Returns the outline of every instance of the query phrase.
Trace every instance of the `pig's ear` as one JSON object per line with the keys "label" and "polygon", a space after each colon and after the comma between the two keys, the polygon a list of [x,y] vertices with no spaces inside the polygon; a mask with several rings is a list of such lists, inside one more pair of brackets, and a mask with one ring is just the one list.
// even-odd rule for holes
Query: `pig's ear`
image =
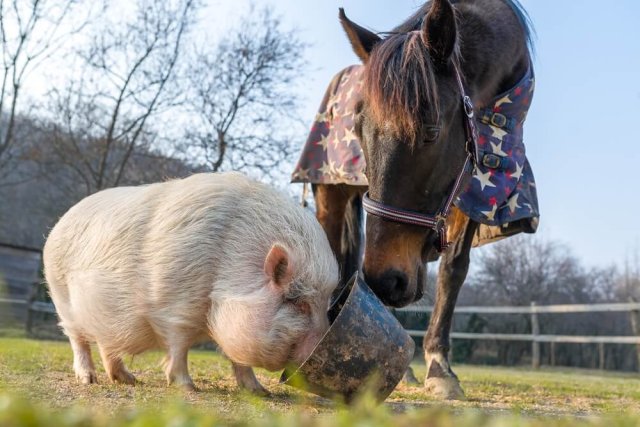
{"label": "pig's ear", "polygon": [[290,283],[293,278],[293,272],[288,251],[281,245],[275,242],[269,251],[266,257],[264,265],[264,271],[274,284],[281,288],[285,287]]}

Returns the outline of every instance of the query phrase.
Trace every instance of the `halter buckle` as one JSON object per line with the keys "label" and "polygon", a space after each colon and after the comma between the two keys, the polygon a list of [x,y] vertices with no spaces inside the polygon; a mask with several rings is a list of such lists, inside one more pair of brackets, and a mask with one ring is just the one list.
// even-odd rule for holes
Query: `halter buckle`
{"label": "halter buckle", "polygon": [[445,216],[441,214],[436,214],[435,219],[436,223],[433,230],[439,233],[445,228],[446,224],[446,218]]}
{"label": "halter buckle", "polygon": [[463,100],[463,105],[465,113],[469,119],[473,118],[474,116],[474,109],[473,104],[470,97],[468,95],[464,95]]}
{"label": "halter buckle", "polygon": [[492,125],[496,127],[503,128],[507,125],[507,120],[506,116],[500,113],[493,113],[490,120],[491,124]]}

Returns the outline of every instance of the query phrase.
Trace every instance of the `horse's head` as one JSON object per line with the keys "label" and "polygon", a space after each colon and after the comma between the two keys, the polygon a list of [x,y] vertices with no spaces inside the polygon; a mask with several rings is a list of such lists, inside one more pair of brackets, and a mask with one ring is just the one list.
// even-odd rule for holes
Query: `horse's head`
{"label": "horse's head", "polygon": [[[451,4],[446,0],[434,0],[425,16],[416,19],[412,30],[392,34],[383,39],[350,21],[341,9],[340,19],[355,51],[365,64],[363,98],[356,111],[356,131],[361,141],[366,159],[370,198],[385,205],[423,213],[435,213],[440,209],[449,195],[466,159],[465,142],[465,120],[455,68],[457,39],[456,18]],[[425,264],[430,254],[436,248],[437,233],[429,228],[399,223],[369,215],[366,228],[366,244],[363,270],[367,282],[384,302],[393,306],[404,306],[422,297],[426,277]]]}

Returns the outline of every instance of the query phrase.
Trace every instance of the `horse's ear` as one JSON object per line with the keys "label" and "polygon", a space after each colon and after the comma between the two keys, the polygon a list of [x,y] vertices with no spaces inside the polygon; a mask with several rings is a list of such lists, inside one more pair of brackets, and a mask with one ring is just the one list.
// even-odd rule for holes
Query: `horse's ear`
{"label": "horse's ear", "polygon": [[448,0],[433,0],[430,10],[423,20],[421,31],[421,36],[424,43],[427,47],[432,58],[438,62],[446,63],[451,56],[455,47],[457,36],[457,30],[455,13],[453,7]]}
{"label": "horse's ear", "polygon": [[369,55],[375,44],[382,40],[377,34],[376,34],[354,23],[347,18],[343,8],[339,8],[339,18],[343,28],[344,29],[356,55],[361,59],[363,63],[367,62]]}

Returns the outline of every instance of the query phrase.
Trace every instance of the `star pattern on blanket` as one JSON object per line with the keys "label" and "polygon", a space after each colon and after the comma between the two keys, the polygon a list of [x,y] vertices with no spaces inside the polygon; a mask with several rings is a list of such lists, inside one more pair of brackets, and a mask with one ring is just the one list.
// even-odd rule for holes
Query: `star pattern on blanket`
{"label": "star pattern on blanket", "polygon": [[343,183],[355,185],[367,185],[367,181],[363,172],[365,161],[359,141],[354,130],[355,106],[361,98],[362,76],[362,66],[353,66],[345,69],[334,78],[317,113],[298,166],[292,176],[293,182],[329,183],[334,184]]}
{"label": "star pattern on blanket", "polygon": [[[539,216],[536,189],[532,170],[526,157],[523,141],[523,126],[532,97],[535,83],[532,70],[528,71],[514,88],[496,97],[486,108],[476,111],[476,123],[478,131],[478,146],[481,160],[490,155],[493,161],[477,165],[467,185],[458,196],[454,204],[472,219],[486,225],[501,225],[524,218],[535,218]],[[360,143],[354,131],[355,106],[360,101],[363,82],[361,66],[350,66],[336,75],[329,86],[318,112],[292,178],[292,182],[309,182],[319,184],[336,184],[367,185],[364,157]]]}
{"label": "star pattern on blanket", "polygon": [[492,104],[476,113],[476,122],[480,139],[483,143],[479,144],[481,160],[488,156],[498,156],[500,161],[496,168],[495,162],[482,162],[475,168],[473,176],[466,188],[461,191],[455,203],[463,212],[473,219],[487,225],[502,225],[523,218],[539,217],[537,195],[533,174],[526,156],[523,140],[523,126],[531,101],[535,82],[530,69],[521,80],[511,90],[496,97]]}

